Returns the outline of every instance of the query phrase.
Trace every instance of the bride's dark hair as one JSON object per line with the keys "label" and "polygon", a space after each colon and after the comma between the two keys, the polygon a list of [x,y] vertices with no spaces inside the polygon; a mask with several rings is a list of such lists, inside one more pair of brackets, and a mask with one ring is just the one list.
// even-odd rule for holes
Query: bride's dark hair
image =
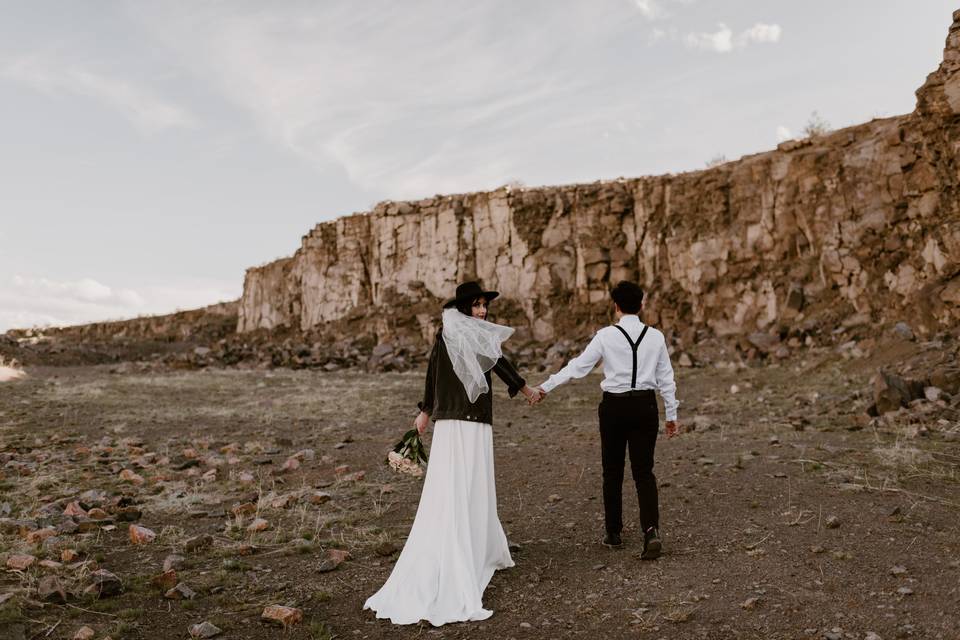
{"label": "bride's dark hair", "polygon": [[[455,308],[465,315],[472,317],[472,306],[477,300],[486,299],[482,296],[476,297],[478,298],[461,300],[456,304]],[[489,318],[489,313],[490,301],[486,301],[488,308],[488,320]]]}

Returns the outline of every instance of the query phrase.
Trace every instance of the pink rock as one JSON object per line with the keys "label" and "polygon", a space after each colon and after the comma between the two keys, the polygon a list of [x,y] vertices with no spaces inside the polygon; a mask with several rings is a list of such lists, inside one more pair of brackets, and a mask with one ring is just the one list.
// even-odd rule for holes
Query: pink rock
{"label": "pink rock", "polygon": [[129,525],[129,537],[132,544],[137,545],[147,544],[153,542],[156,537],[156,533],[148,528],[133,524]]}
{"label": "pink rock", "polygon": [[247,527],[247,531],[252,533],[265,531],[269,529],[271,525],[268,521],[262,518],[257,518]]}
{"label": "pink rock", "polygon": [[144,484],[145,481],[143,477],[133,471],[129,469],[124,469],[119,473],[119,478],[125,482],[129,482],[138,486]]}
{"label": "pink rock", "polygon": [[75,501],[68,504],[63,513],[67,516],[87,516],[87,512],[81,507],[78,502]]}
{"label": "pink rock", "polygon": [[33,565],[38,560],[35,556],[23,554],[14,554],[9,556],[6,562],[6,566],[11,569],[23,571]]}
{"label": "pink rock", "polygon": [[277,605],[271,605],[266,607],[262,613],[261,618],[267,621],[276,622],[286,627],[302,622],[303,616],[301,609]]}
{"label": "pink rock", "polygon": [[73,640],[92,640],[95,636],[95,631],[91,628],[87,626],[83,626],[73,635]]}
{"label": "pink rock", "polygon": [[27,542],[33,544],[39,544],[44,540],[56,534],[55,528],[50,527],[45,528],[29,532],[26,537]]}

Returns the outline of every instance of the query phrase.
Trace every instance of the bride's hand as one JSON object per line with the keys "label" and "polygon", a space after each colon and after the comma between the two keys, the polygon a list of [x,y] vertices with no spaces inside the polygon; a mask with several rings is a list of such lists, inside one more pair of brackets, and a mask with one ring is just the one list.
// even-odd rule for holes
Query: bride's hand
{"label": "bride's hand", "polygon": [[416,418],[414,422],[414,425],[420,435],[423,435],[429,423],[429,415],[422,411],[421,411]]}

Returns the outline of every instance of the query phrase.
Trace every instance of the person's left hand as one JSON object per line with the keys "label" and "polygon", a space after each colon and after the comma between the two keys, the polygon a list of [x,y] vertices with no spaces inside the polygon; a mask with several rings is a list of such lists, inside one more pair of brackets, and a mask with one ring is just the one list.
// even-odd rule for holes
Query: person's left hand
{"label": "person's left hand", "polygon": [[668,438],[672,438],[679,433],[679,426],[677,421],[673,420],[665,422],[666,434]]}

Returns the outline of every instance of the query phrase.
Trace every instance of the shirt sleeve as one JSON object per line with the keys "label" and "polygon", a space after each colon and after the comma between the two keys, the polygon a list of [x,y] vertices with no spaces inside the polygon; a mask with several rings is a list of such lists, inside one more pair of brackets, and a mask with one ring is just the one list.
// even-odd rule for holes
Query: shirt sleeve
{"label": "shirt sleeve", "polygon": [[665,341],[661,347],[656,368],[656,380],[659,391],[663,399],[665,412],[665,420],[674,422],[677,418],[677,411],[679,404],[676,398],[676,384],[674,378],[674,374]]}
{"label": "shirt sleeve", "polygon": [[594,337],[583,352],[572,360],[557,373],[550,376],[541,386],[543,390],[549,393],[555,388],[573,378],[581,378],[587,375],[596,365],[602,357],[602,349],[598,332]]}

